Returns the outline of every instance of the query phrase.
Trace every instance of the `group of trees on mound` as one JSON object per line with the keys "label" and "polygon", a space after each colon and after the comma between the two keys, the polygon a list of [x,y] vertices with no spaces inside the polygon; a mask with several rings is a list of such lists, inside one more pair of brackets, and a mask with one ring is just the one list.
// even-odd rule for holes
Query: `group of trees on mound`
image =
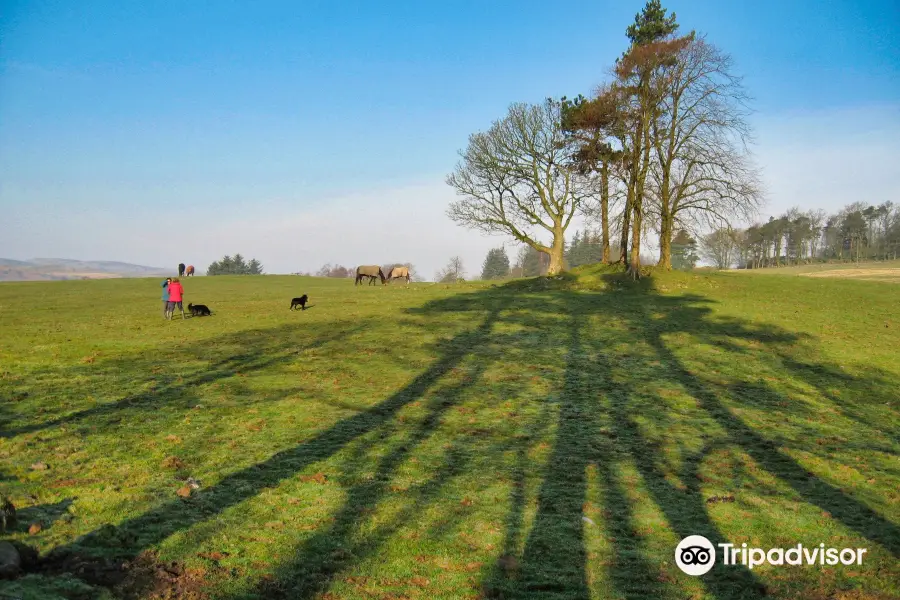
{"label": "group of trees on mound", "polygon": [[515,104],[486,131],[473,134],[454,172],[446,178],[460,198],[449,206],[448,216],[459,225],[489,233],[509,235],[547,258],[547,274],[554,275],[566,267],[566,231],[577,213],[599,221],[599,251],[593,234],[583,249],[576,245],[575,261],[586,260],[581,253],[599,254],[601,262],[622,261],[636,277],[640,272],[642,240],[651,229],[659,235],[659,266],[669,269],[677,259],[673,245],[679,229],[717,228],[753,214],[761,202],[759,177],[748,151],[747,97],[739,77],[732,72],[732,59],[694,31],[679,37],[675,13],[669,15],[658,0],[649,0],[626,31],[629,45],[613,65],[612,74],[593,97],[549,99],[540,105]]}
{"label": "group of trees on mound", "polygon": [[857,201],[831,216],[822,209],[803,211],[795,207],[778,217],[770,217],[767,222],[755,224],[745,229],[719,228],[703,237],[701,247],[704,258],[719,268],[762,268],[829,260],[854,261],[896,258],[900,252],[900,208],[889,201],[877,206]]}
{"label": "group of trees on mound", "polygon": [[207,268],[207,275],[259,275],[263,274],[263,266],[257,259],[252,259],[247,263],[240,253],[233,256],[226,255],[219,261],[214,262]]}
{"label": "group of trees on mound", "polygon": [[[515,262],[511,264],[505,246],[489,250],[482,265],[481,280],[495,280],[513,277],[528,277],[548,275],[550,263],[548,255],[537,250],[530,246],[522,246],[516,256]],[[565,245],[563,267],[570,268],[603,262],[603,246],[601,233],[589,230],[581,232],[576,231],[571,241]],[[697,241],[684,230],[680,228],[671,242],[671,260],[673,269],[689,270],[695,267],[700,258]],[[613,252],[618,250],[618,244],[611,244],[610,248]]]}

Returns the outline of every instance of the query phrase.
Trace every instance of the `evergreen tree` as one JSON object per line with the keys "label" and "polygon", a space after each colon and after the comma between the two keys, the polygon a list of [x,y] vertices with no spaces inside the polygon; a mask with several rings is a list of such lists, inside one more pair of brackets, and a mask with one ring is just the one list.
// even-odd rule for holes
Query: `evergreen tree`
{"label": "evergreen tree", "polygon": [[689,270],[693,269],[700,257],[696,253],[697,247],[697,243],[685,230],[679,230],[675,237],[673,238],[671,247],[672,261],[672,265],[674,269],[683,270]]}
{"label": "evergreen tree", "polygon": [[254,258],[249,262],[248,267],[248,274],[253,275],[259,275],[263,274],[263,268],[261,264],[258,260]]}
{"label": "evergreen tree", "polygon": [[546,256],[532,247],[528,246],[524,248],[520,257],[521,259],[522,277],[533,277],[546,273],[548,261],[542,257]]}
{"label": "evergreen tree", "polygon": [[576,267],[580,265],[579,256],[581,240],[579,231],[576,230],[572,240],[567,249],[565,255],[565,259],[569,267]]}
{"label": "evergreen tree", "polygon": [[626,28],[626,35],[634,45],[642,45],[662,40],[676,32],[679,26],[676,21],[676,16],[674,12],[667,16],[667,10],[661,6],[661,0],[649,0],[640,13],[636,14],[634,23]]}
{"label": "evergreen tree", "polygon": [[226,255],[220,261],[214,262],[207,268],[207,275],[236,275],[263,274],[263,266],[258,260],[252,259],[248,265],[240,254],[237,254],[233,257]]}
{"label": "evergreen tree", "polygon": [[505,248],[501,248],[491,249],[488,253],[483,264],[481,279],[483,280],[500,279],[508,276],[510,269],[510,262],[507,254]]}

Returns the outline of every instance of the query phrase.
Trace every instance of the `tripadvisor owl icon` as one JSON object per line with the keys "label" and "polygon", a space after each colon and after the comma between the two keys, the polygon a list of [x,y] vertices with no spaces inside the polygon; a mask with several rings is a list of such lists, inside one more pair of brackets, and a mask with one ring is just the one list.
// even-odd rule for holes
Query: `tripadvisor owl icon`
{"label": "tripadvisor owl icon", "polygon": [[678,567],[685,573],[689,575],[696,576],[702,575],[708,572],[715,564],[715,549],[713,545],[707,538],[697,535],[691,535],[683,539],[678,545],[675,550],[675,560]]}

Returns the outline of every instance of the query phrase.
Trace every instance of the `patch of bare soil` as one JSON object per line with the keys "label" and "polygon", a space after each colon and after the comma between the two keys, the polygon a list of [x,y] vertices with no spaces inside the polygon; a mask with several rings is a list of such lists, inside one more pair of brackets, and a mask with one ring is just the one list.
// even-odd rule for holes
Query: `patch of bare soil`
{"label": "patch of bare soil", "polygon": [[115,597],[125,600],[167,600],[175,598],[189,600],[207,600],[210,596],[204,591],[208,586],[206,579],[207,571],[203,569],[187,569],[177,562],[161,563],[153,552],[145,551],[132,560],[126,561],[80,555],[76,553],[52,554],[39,560],[34,567],[25,571],[53,575],[69,574],[91,585],[108,588]]}

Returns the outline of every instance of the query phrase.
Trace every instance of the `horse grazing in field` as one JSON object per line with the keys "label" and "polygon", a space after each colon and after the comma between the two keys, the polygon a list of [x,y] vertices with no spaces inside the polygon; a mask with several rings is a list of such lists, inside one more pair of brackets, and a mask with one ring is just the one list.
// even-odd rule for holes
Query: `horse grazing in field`
{"label": "horse grazing in field", "polygon": [[178,268],[178,276],[183,278],[185,271],[186,268],[184,263],[179,263]]}
{"label": "horse grazing in field", "polygon": [[185,275],[188,276],[193,276],[195,272],[195,269],[193,265],[188,265],[186,269]]}
{"label": "horse grazing in field", "polygon": [[380,278],[382,284],[386,284],[386,278],[380,266],[376,265],[366,265],[357,267],[355,285],[358,285],[363,277],[368,277],[371,285],[375,283],[376,278]]}
{"label": "horse grazing in field", "polygon": [[410,279],[409,268],[404,266],[397,266],[392,268],[387,277],[388,281],[393,281],[393,279],[400,278],[405,278],[408,286]]}

